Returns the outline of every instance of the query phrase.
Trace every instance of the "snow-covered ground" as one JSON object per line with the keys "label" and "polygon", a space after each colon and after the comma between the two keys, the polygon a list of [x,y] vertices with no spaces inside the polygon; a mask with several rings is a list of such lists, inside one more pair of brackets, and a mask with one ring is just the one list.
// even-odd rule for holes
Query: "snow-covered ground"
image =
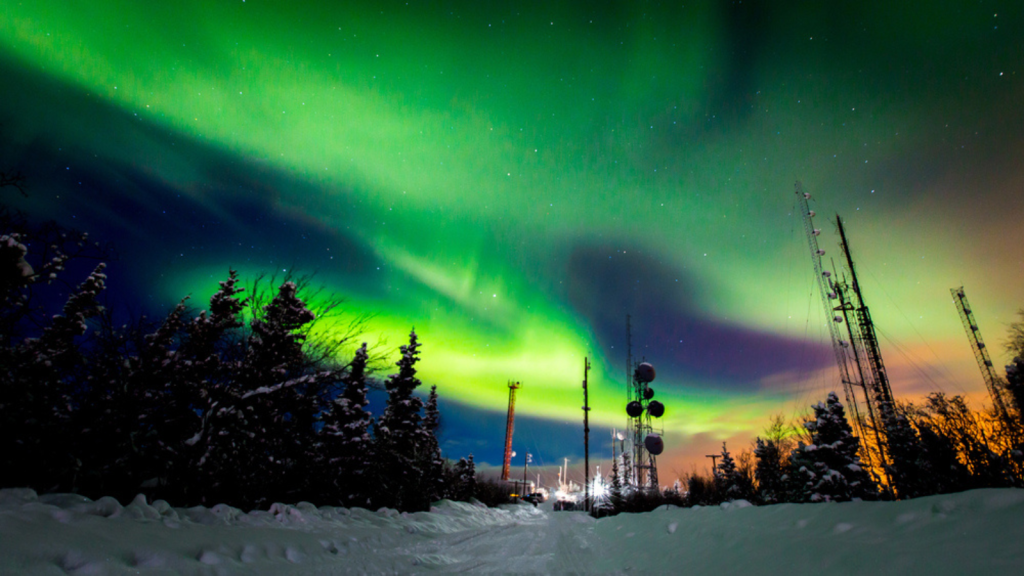
{"label": "snow-covered ground", "polygon": [[891,503],[867,502],[752,507],[742,502],[707,508],[663,509],[644,514],[627,514],[596,520],[581,513],[555,512],[548,506],[517,505],[494,509],[463,503],[439,502],[430,513],[402,514],[386,509],[377,511],[275,505],[272,510],[245,513],[230,507],[174,509],[161,502],[147,504],[141,496],[125,507],[108,497],[95,501],[68,494],[37,496],[31,489],[0,490],[0,574],[291,574],[469,572],[703,574],[1024,574],[1024,489],[991,489]]}

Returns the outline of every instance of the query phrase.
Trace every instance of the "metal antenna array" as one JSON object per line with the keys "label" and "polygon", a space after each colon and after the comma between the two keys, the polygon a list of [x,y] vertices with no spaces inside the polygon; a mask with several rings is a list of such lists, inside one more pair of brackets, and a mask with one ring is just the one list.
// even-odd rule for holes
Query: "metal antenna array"
{"label": "metal antenna array", "polygon": [[518,382],[508,381],[509,395],[505,447],[502,473],[501,477],[503,481],[508,481],[510,473],[510,469],[512,453],[512,441],[514,426],[514,411],[516,392],[522,385]]}
{"label": "metal antenna array", "polygon": [[1005,421],[1009,417],[1004,398],[1005,389],[1000,378],[995,373],[992,362],[978,327],[977,323],[962,286],[950,289],[964,327],[972,346],[973,351],[989,393],[999,417]]}
{"label": "metal antenna array", "polygon": [[632,431],[633,463],[631,474],[627,476],[631,485],[638,489],[659,489],[656,456],[663,452],[664,444],[660,433],[655,432],[652,425],[652,417],[659,418],[664,415],[665,406],[654,398],[654,390],[647,385],[655,379],[655,369],[650,363],[644,362],[632,366],[630,323],[627,315],[627,333],[630,340],[628,350],[627,395],[628,402],[626,408],[629,419],[626,428]]}
{"label": "metal antenna array", "polygon": [[[835,314],[847,307],[840,300],[840,293],[831,277],[833,273],[823,268],[822,261],[825,251],[819,247],[817,239],[822,230],[813,227],[813,219],[816,213],[809,208],[810,194],[803,191],[801,182],[796,181],[795,189],[800,207],[819,292],[826,317],[833,349],[848,406],[852,412],[858,436],[866,438],[865,431],[866,427],[860,412],[854,389],[855,384],[863,387],[863,380],[856,384],[851,378],[849,367],[850,360],[848,352],[851,344],[843,339],[838,326],[844,317]],[[833,299],[838,302],[834,306]]]}
{"label": "metal antenna array", "polygon": [[582,385],[584,393],[584,404],[583,408],[584,416],[584,437],[585,459],[584,465],[585,475],[585,480],[584,484],[585,490],[584,502],[585,510],[590,511],[591,507],[589,471],[589,416],[588,375],[590,367],[589,359],[585,357],[584,366],[584,377]]}
{"label": "metal antenna array", "polygon": [[837,215],[836,220],[841,239],[841,244],[846,260],[851,279],[852,293],[851,304],[853,305],[859,333],[859,340],[863,348],[865,358],[869,367],[872,380],[871,384],[875,397],[875,404],[884,423],[894,415],[895,405],[886,370],[881,356],[880,349],[869,310],[863,299],[841,218]]}
{"label": "metal antenna array", "polygon": [[[841,240],[840,244],[849,276],[849,282],[844,272],[842,279],[834,278],[832,272],[823,269],[822,261],[825,251],[818,246],[817,237],[821,232],[813,226],[814,213],[807,204],[812,195],[803,191],[801,184],[797,181],[796,190],[802,210],[809,246],[826,315],[830,317],[828,324],[834,352],[849,409],[857,435],[862,439],[862,457],[871,469],[876,463],[884,469],[888,462],[888,450],[885,424],[894,416],[894,402],[870,313],[864,302],[842,222],[838,215],[836,220]],[[869,431],[874,439],[874,448],[866,443]],[[859,387],[867,419],[856,392]],[[847,341],[840,328],[845,322]]]}
{"label": "metal antenna array", "polygon": [[[876,414],[875,405],[868,391],[874,387],[870,369],[865,370],[866,360],[866,355],[859,328],[856,322],[856,308],[848,297],[849,287],[845,280],[834,283],[834,287],[839,305],[835,308],[842,313],[842,318],[846,325],[850,343],[847,347],[852,354],[852,359],[859,381],[852,383],[861,388],[871,424],[870,428],[874,436],[881,463],[885,463],[886,446],[881,433],[882,427]],[[869,447],[865,445],[864,450],[865,459],[869,464],[873,464],[873,456]],[[854,414],[859,423],[861,418],[858,407],[854,404]],[[858,428],[858,433],[863,436],[865,427],[862,422]]]}

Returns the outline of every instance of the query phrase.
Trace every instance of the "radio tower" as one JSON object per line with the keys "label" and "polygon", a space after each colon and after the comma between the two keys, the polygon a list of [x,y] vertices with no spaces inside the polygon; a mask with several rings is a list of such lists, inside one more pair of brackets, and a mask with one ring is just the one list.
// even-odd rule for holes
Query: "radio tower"
{"label": "radio tower", "polygon": [[506,482],[509,478],[512,453],[511,449],[514,426],[514,411],[516,391],[521,387],[521,383],[509,381],[508,385],[509,389],[509,397],[504,458],[501,479]]}
{"label": "radio tower", "polygon": [[[821,230],[814,227],[813,219],[817,214],[809,208],[810,194],[803,191],[801,182],[797,181],[795,187],[801,212],[821,300],[826,316],[833,350],[843,386],[845,397],[852,416],[857,434],[861,439],[866,440],[868,427],[862,414],[855,392],[856,387],[861,388],[869,415],[883,465],[886,460],[882,454],[883,445],[866,383],[864,367],[857,349],[858,338],[854,338],[853,325],[849,320],[849,314],[858,308],[847,299],[845,283],[833,280],[832,272],[824,269],[821,261],[826,251],[821,249],[817,240]],[[865,444],[863,454],[869,466],[874,464],[871,451]],[[839,327],[845,320],[850,340],[844,340]],[[859,379],[855,380],[851,377],[851,364]],[[842,245],[848,256],[845,246],[845,237]],[[848,259],[851,269],[853,261]]]}
{"label": "radio tower", "polygon": [[1006,421],[1009,416],[1003,396],[1005,390],[1001,381],[994,371],[993,364],[979,330],[977,323],[962,286],[958,288],[950,288],[952,296],[969,339],[976,359],[999,418]]}
{"label": "radio tower", "polygon": [[639,490],[648,489],[659,490],[656,456],[663,452],[664,444],[661,433],[655,433],[651,418],[659,418],[664,415],[665,407],[661,402],[653,399],[655,390],[648,385],[655,379],[655,369],[650,363],[644,362],[632,366],[633,360],[631,353],[631,325],[627,315],[627,337],[629,341],[627,348],[627,402],[626,411],[629,418],[627,427],[632,433],[633,454],[630,484]]}
{"label": "radio tower", "polygon": [[868,308],[864,303],[841,218],[837,215],[836,220],[841,239],[841,244],[847,263],[847,268],[851,276],[852,299],[860,339],[871,375],[876,405],[884,423],[894,415],[895,405],[886,370],[880,353],[880,349]]}

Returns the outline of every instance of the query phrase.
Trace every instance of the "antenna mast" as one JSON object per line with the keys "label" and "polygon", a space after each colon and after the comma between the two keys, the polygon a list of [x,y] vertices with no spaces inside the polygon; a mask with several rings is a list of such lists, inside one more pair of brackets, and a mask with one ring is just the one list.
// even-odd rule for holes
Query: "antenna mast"
{"label": "antenna mast", "polygon": [[1003,395],[1005,390],[1001,380],[994,371],[993,364],[979,330],[977,323],[962,286],[950,290],[966,332],[971,343],[974,354],[989,393],[999,417],[1005,421],[1009,416]]}
{"label": "antenna mast", "polygon": [[843,319],[835,313],[842,310],[842,304],[835,306],[829,300],[838,300],[839,296],[830,271],[824,269],[821,261],[826,252],[818,246],[817,237],[822,233],[820,229],[814,228],[813,219],[816,214],[809,206],[810,193],[804,192],[801,184],[798,180],[795,185],[795,189],[802,214],[807,240],[810,251],[821,301],[826,315],[832,346],[847,402],[854,413],[859,436],[864,437],[863,422],[859,415],[852,381],[849,374],[847,348],[850,344],[843,340],[837,326]]}
{"label": "antenna mast", "polygon": [[[874,412],[872,400],[868,392],[867,376],[870,372],[864,370],[857,348],[860,339],[854,334],[854,325],[850,320],[850,313],[857,309],[848,298],[846,283],[833,280],[832,272],[824,269],[821,261],[826,252],[819,247],[817,239],[822,231],[813,226],[814,211],[809,209],[810,194],[803,191],[802,184],[797,180],[795,187],[801,211],[822,304],[825,312],[832,345],[846,400],[852,416],[858,438],[866,441],[868,428],[857,400],[856,387],[861,388],[870,418],[881,461],[885,462],[884,447]],[[868,465],[874,466],[872,452],[865,442],[862,453]],[[844,340],[839,325],[846,321],[850,341]],[[855,381],[851,376],[851,364],[860,378]],[[847,258],[853,268],[847,249]],[[843,245],[845,251],[845,235]]]}
{"label": "antenna mast", "polygon": [[584,414],[584,433],[585,455],[585,491],[584,506],[586,511],[591,511],[589,477],[589,412],[590,410],[588,396],[588,374],[590,367],[589,358],[585,358],[584,369],[584,377],[582,385],[584,393],[584,404],[583,408]]}
{"label": "antenna mast", "polygon": [[508,381],[509,395],[505,447],[502,473],[501,477],[503,481],[508,481],[510,473],[510,469],[512,452],[511,450],[514,425],[514,411],[516,392],[522,385],[518,382]]}
{"label": "antenna mast", "polygon": [[850,273],[854,298],[852,303],[855,307],[854,311],[869,367],[873,378],[875,398],[879,412],[884,422],[894,415],[895,405],[886,370],[880,353],[880,349],[868,308],[864,303],[842,222],[837,213],[836,220],[841,239],[841,246],[845,255],[848,269]]}

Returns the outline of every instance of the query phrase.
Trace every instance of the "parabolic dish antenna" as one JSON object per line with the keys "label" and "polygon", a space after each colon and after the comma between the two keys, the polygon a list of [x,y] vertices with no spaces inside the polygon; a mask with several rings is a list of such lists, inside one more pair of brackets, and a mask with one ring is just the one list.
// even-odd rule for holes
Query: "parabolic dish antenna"
{"label": "parabolic dish antenna", "polygon": [[644,445],[648,452],[653,455],[660,455],[664,449],[664,444],[662,438],[657,434],[652,433],[647,435],[644,441]]}
{"label": "parabolic dish antenna", "polygon": [[655,377],[655,368],[649,363],[646,362],[639,364],[635,372],[637,380],[641,382],[648,383],[653,381]]}

